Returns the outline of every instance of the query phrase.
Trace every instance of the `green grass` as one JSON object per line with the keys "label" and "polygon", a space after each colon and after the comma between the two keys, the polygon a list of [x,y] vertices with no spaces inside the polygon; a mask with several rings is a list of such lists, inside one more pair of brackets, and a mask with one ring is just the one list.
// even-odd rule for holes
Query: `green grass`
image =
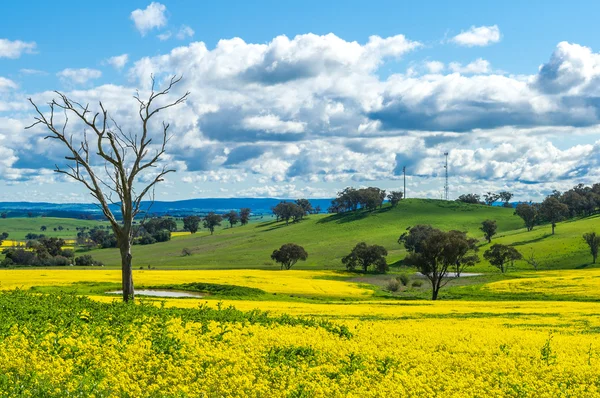
{"label": "green grass", "polygon": [[[42,234],[53,237],[59,237],[65,239],[75,239],[77,235],[76,227],[86,227],[90,228],[98,226],[106,227],[109,222],[93,220],[83,220],[67,218],[37,217],[32,218],[12,218],[0,219],[0,233],[5,232],[9,233],[9,240],[25,240],[25,236],[29,233]],[[39,230],[42,226],[46,226],[48,230],[44,231]],[[60,226],[64,228],[62,231],[53,231]]]}
{"label": "green grass", "polygon": [[[487,218],[497,220],[499,232],[503,233],[520,228],[523,222],[514,215],[512,209],[474,205],[434,200],[409,199],[403,201],[394,209],[387,206],[380,210],[370,213],[363,211],[337,215],[311,215],[301,222],[287,225],[271,221],[218,230],[212,237],[204,231],[191,236],[173,238],[170,242],[146,246],[134,246],[133,253],[135,266],[198,268],[263,268],[272,269],[277,266],[269,259],[272,251],[285,243],[293,242],[303,246],[309,254],[308,260],[294,265],[299,269],[338,269],[342,267],[341,258],[347,254],[356,243],[364,241],[385,246],[389,252],[388,261],[391,265],[405,256],[405,250],[397,242],[398,237],[409,227],[418,224],[430,224],[443,230],[456,229],[467,231],[474,236],[482,237],[479,228],[481,222]],[[93,250],[92,255],[108,266],[119,266],[119,252],[114,249]],[[192,256],[181,256],[182,248],[190,248]]]}

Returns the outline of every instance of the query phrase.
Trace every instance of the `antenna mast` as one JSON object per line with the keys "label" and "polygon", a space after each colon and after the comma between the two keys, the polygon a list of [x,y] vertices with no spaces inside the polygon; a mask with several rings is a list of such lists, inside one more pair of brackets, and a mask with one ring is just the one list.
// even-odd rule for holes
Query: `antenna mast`
{"label": "antenna mast", "polygon": [[406,168],[404,165],[403,170],[404,184],[403,195],[403,199],[406,199]]}
{"label": "antenna mast", "polygon": [[444,153],[445,159],[445,167],[444,165],[445,171],[445,183],[444,188],[445,200],[448,201],[449,199],[449,185],[448,166],[448,152],[446,152]]}

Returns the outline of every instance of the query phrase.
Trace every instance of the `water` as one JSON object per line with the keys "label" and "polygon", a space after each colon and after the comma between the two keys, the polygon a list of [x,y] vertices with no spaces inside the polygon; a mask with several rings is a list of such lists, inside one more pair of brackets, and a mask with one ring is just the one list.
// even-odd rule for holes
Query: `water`
{"label": "water", "polygon": [[[167,297],[171,298],[190,297],[196,298],[203,297],[207,294],[195,292],[184,291],[168,290],[156,290],[143,289],[139,290],[135,290],[135,295],[138,296]],[[106,292],[109,294],[123,295],[122,289],[117,291]]]}

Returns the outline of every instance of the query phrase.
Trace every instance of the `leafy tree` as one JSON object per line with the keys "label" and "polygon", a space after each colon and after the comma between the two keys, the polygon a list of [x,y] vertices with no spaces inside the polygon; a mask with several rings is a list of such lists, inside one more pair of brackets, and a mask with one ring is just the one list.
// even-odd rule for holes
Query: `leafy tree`
{"label": "leafy tree", "polygon": [[485,239],[490,243],[491,243],[492,238],[497,232],[497,224],[495,220],[489,220],[489,219],[482,222],[482,227],[481,225],[480,229],[484,234]]}
{"label": "leafy tree", "polygon": [[92,256],[88,254],[86,254],[75,258],[75,265],[80,266],[102,266],[103,264],[102,262],[95,260],[94,260]]}
{"label": "leafy tree", "polygon": [[471,193],[469,194],[463,194],[459,196],[456,200],[456,201],[470,204],[482,204],[480,195]]}
{"label": "leafy tree", "polygon": [[487,194],[484,194],[484,201],[486,205],[491,206],[499,199],[500,199],[500,195],[492,192],[488,192]]}
{"label": "leafy tree", "polygon": [[502,191],[498,193],[499,200],[500,199],[503,203],[503,207],[511,207],[510,202],[510,201],[514,196],[515,195],[510,192],[506,191]]}
{"label": "leafy tree", "polygon": [[0,245],[2,245],[2,242],[8,238],[9,234],[5,232],[2,232],[0,235]]}
{"label": "leafy tree", "polygon": [[522,255],[513,247],[501,244],[493,244],[484,254],[484,258],[493,266],[499,269],[503,274],[507,272],[509,264],[513,265],[514,261],[522,259]]}
{"label": "leafy tree", "polygon": [[286,223],[286,225],[289,224],[289,220],[292,219],[295,221],[299,221],[304,215],[304,209],[300,206],[295,203],[282,201],[278,205],[273,208],[273,212],[276,216],[278,221],[283,219]]}
{"label": "leafy tree", "polygon": [[[101,229],[102,228],[92,228],[87,236],[95,245],[99,245],[103,248],[116,248],[118,244],[117,238],[114,234],[114,232]],[[81,236],[84,240],[86,237],[85,233]]]}
{"label": "leafy tree", "polygon": [[308,255],[303,247],[293,243],[288,243],[283,245],[278,249],[274,250],[270,258],[281,265],[281,269],[289,270],[295,264],[299,261],[306,261]]}
{"label": "leafy tree", "polygon": [[0,218],[5,219],[7,218],[7,214],[6,212],[2,212],[1,214],[0,212]]}
{"label": "leafy tree", "polygon": [[217,214],[213,212],[209,212],[205,217],[203,221],[203,226],[208,229],[211,233],[211,235],[213,235],[215,227],[221,225],[222,217],[222,216]]}
{"label": "leafy tree", "polygon": [[47,227],[44,225],[40,227],[40,231],[41,231],[43,232],[47,230]]}
{"label": "leafy tree", "polygon": [[391,191],[387,196],[387,197],[390,202],[392,207],[396,207],[403,197],[403,192],[399,191]]}
{"label": "leafy tree", "polygon": [[559,200],[552,196],[548,196],[542,203],[540,209],[540,213],[545,220],[551,223],[552,229],[552,235],[556,234],[555,233],[555,227],[557,222],[563,221],[568,213],[568,206],[564,204],[559,202]]}
{"label": "leafy tree", "polygon": [[312,205],[309,200],[305,199],[298,199],[294,202],[304,210],[304,214],[308,214],[312,213],[313,209]]}
{"label": "leafy tree", "polygon": [[519,203],[516,207],[514,214],[522,218],[526,225],[527,231],[531,231],[534,227],[538,219],[539,210],[537,205],[526,203]]}
{"label": "leafy tree", "polygon": [[[161,182],[168,173],[176,171],[165,166],[161,169],[157,169],[169,139],[169,123],[163,123],[159,134],[152,133],[155,116],[161,111],[184,103],[190,92],[170,99],[170,96],[181,79],[174,75],[163,90],[156,90],[154,76],[147,99],[142,99],[138,93],[134,96],[140,124],[139,133],[129,131],[125,132],[100,101],[96,109],[68,98],[64,93],[56,92],[58,99],[52,99],[48,104],[48,112],[44,113],[30,98],[29,100],[36,112],[35,121],[28,129],[40,124],[50,132],[47,137],[61,144],[66,151],[66,159],[70,162],[66,168],[56,167],[55,171],[65,175],[82,184],[98,202],[103,214],[109,221],[117,240],[121,258],[123,301],[134,300],[134,290],[131,249],[135,235],[133,224],[135,217],[143,210],[142,201],[147,195],[151,195],[156,185]],[[120,219],[115,218],[111,204],[113,193],[119,203]],[[143,178],[148,171],[152,171],[150,178]],[[54,115],[63,114],[67,117],[59,118]]]}
{"label": "leafy tree", "polygon": [[241,209],[240,210],[240,219],[241,225],[245,225],[249,223],[250,218],[251,210],[250,208],[243,208]]}
{"label": "leafy tree", "polygon": [[408,254],[403,261],[408,265],[415,266],[430,282],[432,289],[432,300],[437,300],[440,289],[446,285],[450,279],[446,277],[450,269],[455,269],[458,275],[468,266],[475,264],[479,259],[476,253],[477,249],[476,240],[467,237],[466,233],[458,231],[443,232],[428,225],[418,225],[411,228],[398,239],[399,243],[404,244]]}
{"label": "leafy tree", "polygon": [[184,231],[185,230],[186,230],[193,234],[197,232],[199,228],[199,224],[201,220],[202,219],[198,216],[194,215],[190,215],[183,218]]}
{"label": "leafy tree", "polygon": [[600,245],[600,235],[597,235],[596,232],[588,232],[583,235],[583,238],[589,247],[593,258],[593,262],[595,265],[597,258]]}
{"label": "leafy tree", "polygon": [[223,216],[224,220],[225,218],[229,223],[231,228],[240,221],[240,217],[236,210],[232,210],[231,211]]}
{"label": "leafy tree", "polygon": [[342,262],[345,265],[347,269],[352,271],[358,268],[362,269],[363,272],[367,272],[370,266],[374,266],[376,272],[384,273],[389,269],[385,258],[388,253],[384,247],[377,245],[368,245],[364,242],[359,242],[347,256],[343,257]]}
{"label": "leafy tree", "polygon": [[322,210],[320,206],[318,204],[314,209],[314,214],[320,214]]}
{"label": "leafy tree", "polygon": [[145,220],[142,224],[141,223],[143,230],[152,235],[161,230],[166,230],[172,232],[177,231],[177,225],[176,221],[171,218],[167,217],[156,217]]}

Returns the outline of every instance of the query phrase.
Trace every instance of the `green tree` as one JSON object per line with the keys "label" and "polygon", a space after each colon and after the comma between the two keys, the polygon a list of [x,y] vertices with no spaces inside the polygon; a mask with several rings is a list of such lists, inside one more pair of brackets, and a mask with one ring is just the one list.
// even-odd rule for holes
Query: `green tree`
{"label": "green tree", "polygon": [[312,205],[309,200],[305,199],[299,199],[294,202],[303,209],[304,213],[304,214],[308,214],[312,213],[313,209]]}
{"label": "green tree", "polygon": [[597,259],[599,247],[600,247],[600,235],[597,235],[596,232],[588,232],[583,235],[583,238],[589,247],[593,258],[593,263],[595,264]]}
{"label": "green tree", "polygon": [[303,247],[293,243],[288,243],[283,245],[278,249],[274,250],[270,258],[281,265],[281,269],[289,270],[295,264],[299,261],[306,261],[308,255]]}
{"label": "green tree", "polygon": [[199,226],[201,219],[199,216],[194,215],[190,215],[183,218],[184,231],[185,230],[186,230],[193,234],[197,232],[199,228]]}
{"label": "green tree", "polygon": [[527,231],[531,231],[534,227],[538,219],[538,215],[539,211],[537,205],[526,203],[519,203],[516,207],[514,214],[522,218],[526,225]]}
{"label": "green tree", "polygon": [[497,232],[497,224],[495,220],[488,220],[490,219],[483,221],[481,226],[480,229],[484,234],[485,239],[490,243],[491,243],[492,238]]}
{"label": "green tree", "polygon": [[231,228],[240,221],[240,217],[236,210],[231,210],[230,212],[225,214],[223,217],[225,219],[229,222]]}
{"label": "green tree", "polygon": [[459,196],[455,201],[460,202],[470,204],[482,204],[480,195],[471,193],[469,194],[463,194]]}
{"label": "green tree", "polygon": [[0,235],[0,244],[1,246],[2,242],[8,238],[9,234],[5,232],[2,232]]}
{"label": "green tree", "polygon": [[507,272],[509,265],[514,264],[514,261],[522,259],[522,255],[514,248],[510,246],[499,244],[493,244],[484,254],[484,258],[493,266],[499,269],[503,274]]}
{"label": "green tree", "polygon": [[204,228],[207,228],[211,233],[211,235],[213,235],[215,227],[220,226],[222,220],[222,216],[217,214],[213,212],[209,212],[204,219],[203,224]]}
{"label": "green tree", "polygon": [[251,213],[251,209],[249,208],[243,208],[241,209],[240,210],[240,219],[241,225],[245,225],[249,223]]}
{"label": "green tree", "polygon": [[540,209],[540,213],[545,220],[551,223],[552,229],[552,235],[556,234],[555,233],[555,227],[557,222],[564,220],[569,211],[568,206],[560,202],[557,198],[553,196],[548,196],[542,203]]}
{"label": "green tree", "polygon": [[374,266],[375,270],[380,273],[384,273],[389,269],[385,258],[388,253],[384,247],[377,245],[368,245],[364,242],[359,242],[347,256],[343,257],[342,262],[348,270],[362,269],[363,272],[367,272],[370,266]]}
{"label": "green tree", "polygon": [[403,197],[403,192],[399,191],[391,191],[387,196],[387,197],[390,202],[392,207],[396,207]]}

